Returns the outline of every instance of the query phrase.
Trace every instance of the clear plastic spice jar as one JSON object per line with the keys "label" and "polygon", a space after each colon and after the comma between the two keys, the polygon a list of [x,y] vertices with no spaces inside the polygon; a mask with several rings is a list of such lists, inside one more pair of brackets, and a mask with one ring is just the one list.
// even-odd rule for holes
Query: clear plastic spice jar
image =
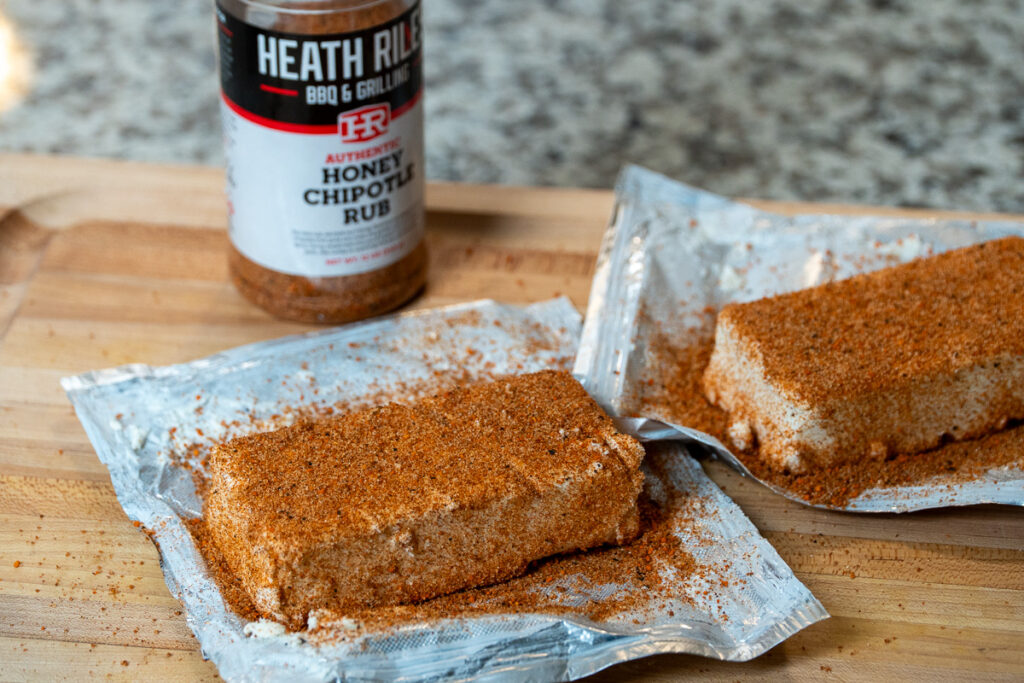
{"label": "clear plastic spice jar", "polygon": [[245,297],[278,317],[307,322],[346,322],[392,310],[415,296],[425,285],[427,261],[424,233],[423,117],[422,106],[422,34],[419,0],[218,0],[216,5],[230,229],[229,270],[233,282]]}

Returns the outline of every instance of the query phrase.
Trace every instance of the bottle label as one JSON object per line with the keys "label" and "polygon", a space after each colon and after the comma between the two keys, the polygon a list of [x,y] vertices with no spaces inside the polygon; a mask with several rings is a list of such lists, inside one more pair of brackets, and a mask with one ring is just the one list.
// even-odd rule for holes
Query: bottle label
{"label": "bottle label", "polygon": [[312,277],[344,276],[376,270],[398,261],[419,244],[423,234],[423,189],[422,36],[419,2],[400,15],[369,29],[346,33],[289,33],[257,27],[232,16],[218,2],[217,15],[230,234],[233,244],[247,258],[264,267],[284,273]]}

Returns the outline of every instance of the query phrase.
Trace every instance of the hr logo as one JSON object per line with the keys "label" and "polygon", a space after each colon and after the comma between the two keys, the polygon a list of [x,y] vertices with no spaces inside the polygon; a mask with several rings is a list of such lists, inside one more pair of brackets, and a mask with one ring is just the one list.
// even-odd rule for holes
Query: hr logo
{"label": "hr logo", "polygon": [[338,126],[341,142],[363,142],[374,138],[387,132],[390,122],[390,106],[387,102],[382,104],[370,105],[340,114],[338,118]]}

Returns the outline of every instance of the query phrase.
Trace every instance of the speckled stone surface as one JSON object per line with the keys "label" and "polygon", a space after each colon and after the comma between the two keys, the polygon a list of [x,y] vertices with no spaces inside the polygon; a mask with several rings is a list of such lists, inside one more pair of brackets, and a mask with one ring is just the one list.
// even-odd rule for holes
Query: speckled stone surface
{"label": "speckled stone surface", "polygon": [[[541,3],[498,0],[425,0],[428,177],[457,181],[609,187],[623,161],[636,162],[724,195],[1024,212],[1024,1],[876,0],[867,3],[813,0],[549,0]],[[0,0],[0,12],[12,21],[36,64],[33,88],[19,106],[0,114],[0,149],[121,157],[153,161],[221,163],[211,3],[206,0]]]}

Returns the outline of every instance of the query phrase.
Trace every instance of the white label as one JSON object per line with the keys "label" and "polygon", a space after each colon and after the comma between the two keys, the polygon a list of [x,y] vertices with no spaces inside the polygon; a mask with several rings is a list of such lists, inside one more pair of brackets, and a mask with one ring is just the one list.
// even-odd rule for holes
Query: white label
{"label": "white label", "polygon": [[423,235],[423,176],[422,101],[418,100],[393,120],[385,104],[339,114],[338,130],[331,134],[294,132],[266,127],[246,117],[222,99],[231,241],[243,255],[261,266],[288,274],[317,277],[353,275],[383,268],[401,259],[420,243]]}

